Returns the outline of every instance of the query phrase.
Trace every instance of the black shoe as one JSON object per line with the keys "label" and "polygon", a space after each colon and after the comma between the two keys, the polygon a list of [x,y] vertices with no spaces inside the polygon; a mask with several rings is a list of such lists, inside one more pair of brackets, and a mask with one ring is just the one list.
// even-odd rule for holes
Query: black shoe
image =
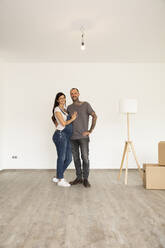
{"label": "black shoe", "polygon": [[77,178],[73,181],[69,182],[71,185],[82,184],[83,182],[83,180],[79,178]]}
{"label": "black shoe", "polygon": [[83,183],[84,187],[91,187],[91,185],[88,180],[89,179],[84,179]]}

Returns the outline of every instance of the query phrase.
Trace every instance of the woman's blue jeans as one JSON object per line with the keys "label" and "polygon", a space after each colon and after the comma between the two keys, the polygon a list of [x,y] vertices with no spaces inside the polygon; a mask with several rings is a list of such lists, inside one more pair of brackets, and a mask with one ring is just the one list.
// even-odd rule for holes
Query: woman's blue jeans
{"label": "woman's blue jeans", "polygon": [[61,179],[65,176],[63,175],[65,171],[71,162],[72,160],[72,153],[71,149],[70,138],[64,131],[56,130],[52,138],[54,143],[55,143],[58,157],[57,160],[57,178],[59,179]]}

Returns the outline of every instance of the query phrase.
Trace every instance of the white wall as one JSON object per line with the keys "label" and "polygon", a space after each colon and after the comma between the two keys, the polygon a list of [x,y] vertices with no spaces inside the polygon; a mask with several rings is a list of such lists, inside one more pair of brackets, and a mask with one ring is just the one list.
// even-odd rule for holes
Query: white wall
{"label": "white wall", "polygon": [[[131,117],[131,136],[133,140],[138,158],[140,163],[157,161],[157,145],[159,140],[165,140],[165,131],[164,133],[165,120],[163,104],[165,103],[164,96],[161,89],[164,89],[165,69],[165,64],[109,64],[67,63],[69,64],[61,63],[57,64],[49,63],[5,63],[4,94],[4,115],[3,119],[4,125],[3,131],[4,135],[3,146],[4,151],[3,168],[54,168],[56,163],[56,151],[52,139],[54,128],[51,119],[51,114],[54,98],[57,92],[62,91],[67,94],[67,104],[71,103],[69,92],[70,88],[75,87],[79,88],[81,95],[80,100],[84,100],[89,101],[99,117],[96,128],[91,136],[90,149],[90,154],[91,168],[119,168],[126,136],[126,121],[125,116],[118,113],[118,100],[123,97],[137,98],[139,104],[138,113]],[[135,163],[131,155],[130,160],[129,167],[136,168]],[[12,159],[13,154],[19,157],[16,159]]]}
{"label": "white wall", "polygon": [[[161,126],[161,140],[164,140],[165,142],[165,124],[164,120],[165,116],[165,73],[162,73],[161,88],[161,123],[160,128]],[[163,68],[162,69],[163,71]]]}
{"label": "white wall", "polygon": [[3,63],[0,59],[0,169],[1,171],[3,166],[2,165],[3,158],[2,160],[3,154]]}

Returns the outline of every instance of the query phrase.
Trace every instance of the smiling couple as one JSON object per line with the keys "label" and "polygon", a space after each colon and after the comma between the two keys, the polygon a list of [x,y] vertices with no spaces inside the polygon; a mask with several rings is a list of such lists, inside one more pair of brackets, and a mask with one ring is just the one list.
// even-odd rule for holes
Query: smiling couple
{"label": "smiling couple", "polygon": [[[89,174],[89,137],[93,130],[96,124],[97,117],[94,111],[89,103],[80,101],[79,98],[80,94],[78,88],[72,88],[70,91],[70,95],[73,103],[65,109],[66,103],[66,98],[64,93],[60,92],[56,95],[54,104],[53,109],[53,114],[52,119],[56,127],[56,130],[53,136],[53,141],[56,147],[57,153],[57,170],[56,177],[53,178],[53,182],[57,183],[58,186],[66,187],[70,187],[71,185],[82,184],[86,187],[90,187],[91,185],[88,180]],[[64,173],[67,168],[72,160],[72,154],[76,171],[76,179],[68,183],[64,177]],[[92,116],[92,121],[90,129],[88,131],[89,117]]]}

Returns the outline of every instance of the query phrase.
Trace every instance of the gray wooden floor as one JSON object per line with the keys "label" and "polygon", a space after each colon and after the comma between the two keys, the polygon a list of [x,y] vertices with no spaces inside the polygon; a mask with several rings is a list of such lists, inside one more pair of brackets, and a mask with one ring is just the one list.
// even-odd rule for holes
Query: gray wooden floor
{"label": "gray wooden floor", "polygon": [[[141,179],[137,171],[129,171],[128,176],[128,186],[123,185],[124,175],[122,175],[121,181],[117,181],[118,171],[112,170],[91,170],[90,176],[91,188],[84,188],[81,184],[67,188],[57,187],[51,180],[54,174],[54,170],[23,170],[21,171],[4,171],[0,172],[0,248],[140,248],[165,248],[165,191],[155,190],[144,190]],[[66,175],[67,180],[74,179],[74,170],[67,170]]]}

